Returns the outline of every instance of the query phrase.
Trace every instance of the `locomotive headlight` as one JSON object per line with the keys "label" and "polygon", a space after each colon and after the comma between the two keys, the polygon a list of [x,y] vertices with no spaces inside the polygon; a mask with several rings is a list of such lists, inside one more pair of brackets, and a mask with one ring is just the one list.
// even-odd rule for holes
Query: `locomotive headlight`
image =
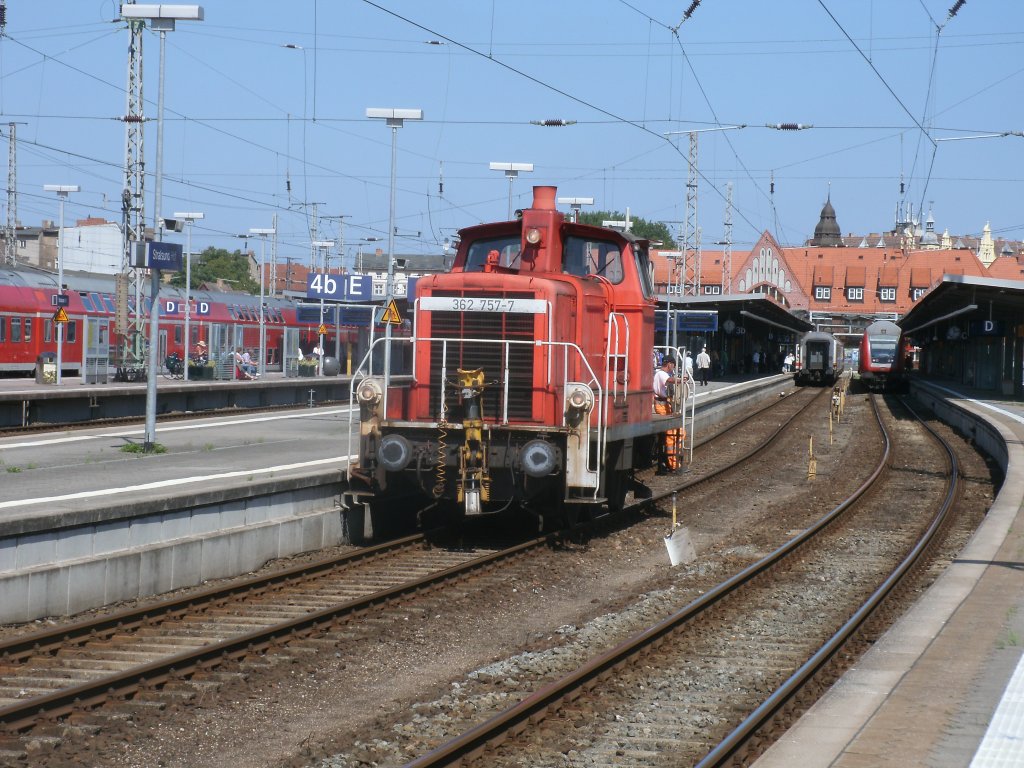
{"label": "locomotive headlight", "polygon": [[568,408],[575,411],[586,412],[590,411],[594,404],[594,395],[591,389],[587,385],[577,383],[569,385],[566,400]]}
{"label": "locomotive headlight", "polygon": [[542,231],[538,228],[532,228],[527,231],[525,236],[526,242],[532,246],[536,246],[539,245],[542,239]]}
{"label": "locomotive headlight", "polygon": [[550,443],[540,439],[535,439],[525,444],[519,454],[520,464],[527,475],[538,478],[549,475],[554,471],[557,461],[556,449]]}
{"label": "locomotive headlight", "polygon": [[412,456],[411,446],[407,439],[400,435],[390,434],[382,438],[377,453],[378,462],[388,471],[400,471],[408,465]]}
{"label": "locomotive headlight", "polygon": [[356,399],[361,405],[372,406],[380,402],[383,396],[383,390],[380,382],[375,379],[368,378],[363,380],[358,387],[356,393]]}

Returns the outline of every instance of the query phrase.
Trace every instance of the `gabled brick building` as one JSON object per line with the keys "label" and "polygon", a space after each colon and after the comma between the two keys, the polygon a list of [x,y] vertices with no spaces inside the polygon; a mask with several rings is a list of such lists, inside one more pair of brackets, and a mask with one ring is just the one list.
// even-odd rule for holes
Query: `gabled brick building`
{"label": "gabled brick building", "polygon": [[[827,200],[813,238],[801,246],[782,246],[765,230],[749,252],[731,251],[732,276],[723,276],[723,251],[702,251],[700,295],[763,294],[813,323],[818,329],[849,336],[858,336],[866,325],[876,319],[899,319],[945,274],[1024,280],[1024,255],[1018,255],[1021,244],[983,238],[974,240],[978,250],[971,250],[960,237],[954,248],[948,233],[939,238],[929,229],[915,238],[894,234],[840,237],[832,204]],[[654,279],[658,293],[678,293],[680,264],[656,251],[651,255],[655,266]],[[978,254],[994,253],[988,268]]]}

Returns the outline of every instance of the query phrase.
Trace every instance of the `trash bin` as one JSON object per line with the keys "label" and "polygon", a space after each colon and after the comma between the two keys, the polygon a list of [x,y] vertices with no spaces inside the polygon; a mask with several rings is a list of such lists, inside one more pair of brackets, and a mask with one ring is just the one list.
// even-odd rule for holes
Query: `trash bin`
{"label": "trash bin", "polygon": [[330,356],[324,356],[322,363],[322,371],[324,376],[338,376],[340,373],[340,363],[337,357]]}
{"label": "trash bin", "polygon": [[56,354],[52,352],[45,352],[38,355],[36,363],[35,375],[36,383],[43,384],[57,384],[57,369]]}

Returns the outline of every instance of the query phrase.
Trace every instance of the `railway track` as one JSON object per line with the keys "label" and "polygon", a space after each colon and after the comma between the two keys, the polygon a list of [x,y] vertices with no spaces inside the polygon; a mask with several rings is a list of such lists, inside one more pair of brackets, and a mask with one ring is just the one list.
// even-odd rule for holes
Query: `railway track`
{"label": "railway track", "polygon": [[333,558],[191,594],[182,599],[162,601],[0,643],[0,727],[10,734],[158,686],[173,678],[184,678],[199,668],[261,652],[269,646],[348,620],[371,607],[466,575],[547,544],[542,538],[500,550],[439,548],[429,546],[425,536],[418,535]]}
{"label": "railway track", "polygon": [[[502,551],[466,550],[451,551],[429,547],[421,535],[335,558],[193,594],[177,600],[164,601],[0,643],[0,729],[6,730],[16,751],[17,732],[35,733],[70,717],[72,722],[102,704],[156,696],[165,686],[172,697],[183,679],[232,659],[251,658],[275,644],[321,632],[375,606],[422,591],[527,552],[546,547],[551,539],[536,539]],[[778,435],[795,414],[802,412],[816,399],[808,396],[772,402],[766,434]],[[769,409],[761,409],[718,433],[723,440],[731,430],[750,427],[750,420]],[[733,465],[748,460],[750,453],[730,459],[720,455],[721,462]],[[685,479],[689,483],[706,480],[708,476]],[[779,409],[792,411],[774,417]]]}
{"label": "railway track", "polygon": [[[886,598],[896,594],[941,534],[958,491],[956,454],[931,431],[927,459],[920,458],[924,429],[908,434],[908,424],[887,418],[901,435],[894,448],[876,408],[876,419],[886,444],[874,470],[852,496],[785,543],[669,616],[555,681],[523,695],[519,702],[455,738],[439,739],[431,750],[408,763],[409,768],[463,764],[497,766],[566,766],[746,765],[861,652],[858,646],[878,630]],[[915,508],[912,496],[924,502]],[[899,509],[890,500],[901,499]]]}

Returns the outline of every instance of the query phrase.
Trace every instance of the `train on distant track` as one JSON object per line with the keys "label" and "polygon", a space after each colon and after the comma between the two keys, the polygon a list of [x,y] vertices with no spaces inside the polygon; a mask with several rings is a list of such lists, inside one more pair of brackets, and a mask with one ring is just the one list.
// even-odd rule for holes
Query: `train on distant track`
{"label": "train on distant track", "polygon": [[803,334],[799,341],[795,358],[794,382],[799,386],[811,385],[824,386],[834,384],[843,372],[845,365],[843,344],[833,335],[825,332],[813,331]]}
{"label": "train on distant track", "polygon": [[[158,343],[158,361],[175,354],[181,360],[202,341],[207,345],[211,359],[240,347],[255,351],[260,349],[260,298],[243,293],[193,290],[190,310],[190,343],[185,345],[185,291],[165,285],[159,290],[160,316]],[[0,267],[0,376],[25,376],[33,374],[42,355],[57,352],[57,335],[55,319],[58,276],[53,272],[29,267]],[[78,376],[91,349],[109,350],[104,366],[117,367],[115,344],[115,276],[64,271],[66,313],[61,350],[62,373]],[[267,356],[264,365],[280,371],[285,352],[285,336],[291,331],[293,349],[304,345],[310,349],[318,342],[319,319],[300,321],[296,302],[291,299],[264,297],[264,322]],[[346,343],[353,341],[355,330],[329,327],[325,348],[331,351],[337,338]],[[143,315],[148,318],[152,303],[148,296],[144,298]],[[129,312],[135,314],[135,298],[128,298]]]}
{"label": "train on distant track", "polygon": [[897,392],[906,390],[908,383],[907,377],[912,356],[912,348],[910,342],[896,323],[882,320],[873,322],[866,327],[859,344],[858,379],[863,386],[872,391],[882,391]]}
{"label": "train on distant track", "polygon": [[[352,540],[368,537],[405,509],[428,507],[432,514],[459,519],[508,511],[545,528],[622,507],[628,490],[644,491],[634,473],[653,466],[658,435],[683,426],[678,406],[672,415],[653,414],[651,351],[654,346],[656,300],[646,241],[613,229],[572,222],[556,209],[555,187],[535,187],[532,205],[514,220],[463,228],[452,271],[419,279],[410,302],[414,333],[388,355],[386,339],[377,339],[353,379],[354,412],[350,436],[354,459],[348,468],[349,490],[342,496]],[[413,361],[411,381],[394,382],[386,360],[404,356]],[[368,358],[385,359],[381,373]]]}

